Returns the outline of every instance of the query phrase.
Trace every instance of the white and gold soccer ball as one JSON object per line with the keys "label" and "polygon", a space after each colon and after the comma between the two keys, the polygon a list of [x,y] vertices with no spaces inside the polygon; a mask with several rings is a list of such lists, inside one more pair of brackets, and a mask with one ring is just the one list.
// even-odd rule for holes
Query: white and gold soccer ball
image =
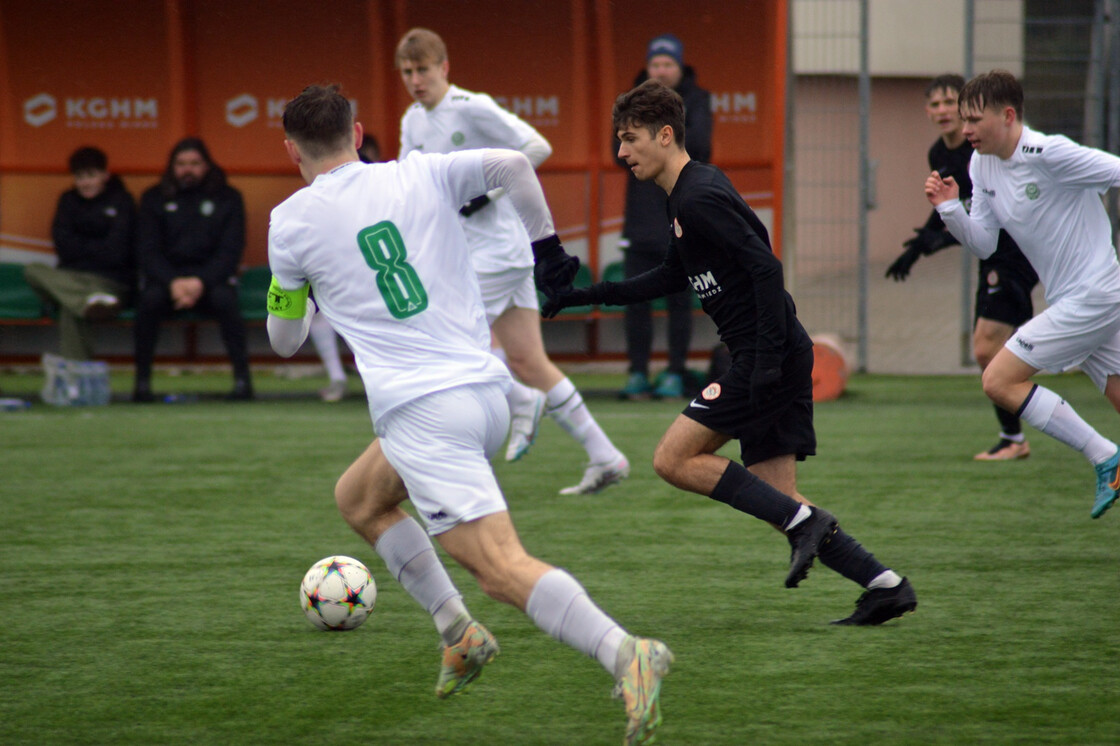
{"label": "white and gold soccer ball", "polygon": [[363,623],[373,610],[377,592],[375,582],[367,567],[356,558],[339,555],[327,557],[315,563],[306,573],[300,587],[300,602],[302,610],[311,624],[320,629],[338,631],[355,629]]}

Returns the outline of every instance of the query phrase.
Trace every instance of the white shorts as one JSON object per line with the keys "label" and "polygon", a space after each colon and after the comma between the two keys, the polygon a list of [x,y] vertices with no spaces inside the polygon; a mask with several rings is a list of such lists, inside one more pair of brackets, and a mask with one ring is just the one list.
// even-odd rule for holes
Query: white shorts
{"label": "white shorts", "polygon": [[478,279],[483,303],[486,311],[488,324],[492,325],[505,311],[512,307],[529,309],[535,311],[539,311],[539,301],[533,278],[533,269],[529,267],[516,267],[495,273],[478,273]]}
{"label": "white shorts", "polygon": [[489,461],[506,438],[509,427],[509,412],[502,385],[489,383],[465,385],[433,393],[390,410],[378,422],[382,451],[405,484],[412,502],[432,535],[443,533],[459,524],[508,509]]}
{"label": "white shorts", "polygon": [[1112,304],[1086,305],[1082,303],[1063,299],[1054,304],[1019,328],[1005,345],[1016,356],[1032,367],[1051,372],[1060,372],[1079,366],[1103,392],[1109,375],[1120,374],[1120,307]]}

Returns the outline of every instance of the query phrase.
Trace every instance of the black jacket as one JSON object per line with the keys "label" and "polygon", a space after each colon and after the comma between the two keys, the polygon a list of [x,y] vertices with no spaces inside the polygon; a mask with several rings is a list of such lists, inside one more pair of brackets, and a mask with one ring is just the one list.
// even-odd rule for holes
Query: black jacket
{"label": "black jacket", "polygon": [[64,192],[59,198],[52,225],[52,236],[59,262],[59,268],[97,273],[130,286],[135,282],[135,266],[132,251],[132,241],[135,222],[135,207],[133,199],[118,176],[112,174],[102,193],[92,199],[85,199],[74,188]]}
{"label": "black jacket", "polygon": [[[654,253],[664,255],[669,241],[667,214],[667,194],[652,181],[641,182],[630,173],[628,177],[622,236],[628,243],[624,249]],[[712,119],[710,93],[697,85],[693,68],[685,65],[680,83],[675,89],[682,97],[685,107],[685,148],[694,161],[709,162],[711,155]],[[639,85],[649,78],[644,70],[637,76],[634,86]],[[619,143],[616,137],[614,145],[616,155]],[[618,160],[621,166],[626,167],[625,161]]]}
{"label": "black jacket", "polygon": [[208,289],[227,282],[237,273],[245,246],[245,213],[242,195],[222,177],[205,182],[202,187],[168,193],[167,184],[158,184],[145,191],[141,198],[137,227],[137,255],[142,275],[146,280],[167,284],[179,276],[198,276]]}

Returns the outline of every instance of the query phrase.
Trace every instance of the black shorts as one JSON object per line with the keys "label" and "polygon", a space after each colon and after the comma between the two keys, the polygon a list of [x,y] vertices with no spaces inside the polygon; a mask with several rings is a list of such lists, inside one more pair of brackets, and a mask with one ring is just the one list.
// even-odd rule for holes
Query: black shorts
{"label": "black shorts", "polygon": [[975,308],[974,322],[982,318],[1004,323],[1017,328],[1033,317],[1032,291],[1038,280],[1036,272],[1008,234],[1001,230],[998,239],[997,250],[991,257],[980,261]]}
{"label": "black shorts", "polygon": [[772,397],[759,407],[750,402],[750,369],[733,364],[728,372],[707,386],[683,409],[683,414],[709,429],[734,437],[740,441],[742,463],[747,466],[779,456],[793,454],[800,461],[817,452],[813,418],[812,373],[814,352],[810,349],[789,355],[783,363],[782,377]]}

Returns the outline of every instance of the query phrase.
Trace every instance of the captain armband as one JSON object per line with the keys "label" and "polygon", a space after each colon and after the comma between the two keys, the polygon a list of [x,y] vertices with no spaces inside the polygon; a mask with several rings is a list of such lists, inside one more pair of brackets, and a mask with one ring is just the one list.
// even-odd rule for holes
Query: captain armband
{"label": "captain armband", "polygon": [[271,315],[286,319],[302,319],[305,315],[310,286],[305,283],[300,289],[289,291],[282,288],[273,275],[267,295],[267,311]]}

